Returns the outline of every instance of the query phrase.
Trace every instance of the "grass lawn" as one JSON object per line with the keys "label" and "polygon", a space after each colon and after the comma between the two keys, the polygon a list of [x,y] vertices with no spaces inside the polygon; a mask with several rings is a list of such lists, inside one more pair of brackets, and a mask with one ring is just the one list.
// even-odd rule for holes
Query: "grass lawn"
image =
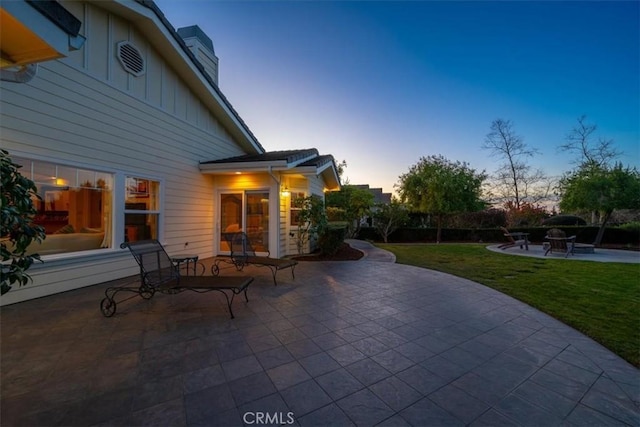
{"label": "grass lawn", "polygon": [[520,300],[556,318],[589,336],[636,366],[640,368],[640,264],[607,263],[558,259],[544,259],[516,256],[491,252],[479,244],[432,244],[410,245],[378,244],[381,248],[391,251],[396,255],[398,263],[407,264],[445,272],[483,284]]}

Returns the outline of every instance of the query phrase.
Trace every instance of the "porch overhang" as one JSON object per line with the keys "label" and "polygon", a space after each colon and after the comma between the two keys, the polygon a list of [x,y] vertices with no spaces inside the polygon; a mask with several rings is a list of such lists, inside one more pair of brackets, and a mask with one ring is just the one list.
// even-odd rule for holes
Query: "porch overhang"
{"label": "porch overhang", "polygon": [[20,1],[5,1],[0,4],[0,68],[5,69],[23,67],[28,65],[60,58],[66,56],[68,52],[81,48],[86,38],[79,34],[81,22],[56,1],[38,1],[22,0]]}
{"label": "porch overhang", "polygon": [[199,166],[202,173],[213,175],[238,175],[256,173],[263,173],[296,176],[317,176],[322,177],[327,191],[340,190],[340,181],[333,156],[329,155],[320,155],[316,149],[308,149],[306,150],[296,150],[268,152],[256,155],[247,155],[217,160],[201,162]]}

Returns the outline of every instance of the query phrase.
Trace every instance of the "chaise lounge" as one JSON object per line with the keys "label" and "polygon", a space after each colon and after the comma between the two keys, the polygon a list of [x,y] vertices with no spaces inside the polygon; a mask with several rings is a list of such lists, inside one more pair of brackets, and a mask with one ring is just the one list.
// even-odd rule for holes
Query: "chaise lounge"
{"label": "chaise lounge", "polygon": [[[129,287],[125,286],[108,288],[105,292],[105,296],[100,305],[102,314],[106,317],[111,317],[115,314],[117,305],[115,297],[119,292],[130,292],[138,295],[144,299],[151,299],[156,292],[168,294],[176,294],[186,290],[202,293],[213,291],[221,292],[225,297],[230,315],[234,319],[232,306],[235,295],[244,292],[245,299],[248,303],[247,290],[254,278],[250,277],[236,276],[232,277],[212,276],[181,276],[178,268],[166,252],[162,245],[156,240],[121,243],[121,248],[129,248],[140,268],[140,287]],[[123,302],[137,295],[119,301]]]}
{"label": "chaise lounge", "polygon": [[294,270],[299,261],[288,259],[280,259],[263,256],[257,255],[246,233],[242,232],[234,232],[232,233],[224,233],[224,237],[228,242],[230,249],[230,256],[226,257],[217,257],[212,266],[212,273],[217,276],[220,272],[220,263],[225,262],[234,265],[238,271],[242,271],[246,265],[254,265],[260,267],[268,267],[271,271],[273,279],[274,285],[277,285],[276,275],[277,271],[288,268],[291,268],[292,278],[295,278]]}

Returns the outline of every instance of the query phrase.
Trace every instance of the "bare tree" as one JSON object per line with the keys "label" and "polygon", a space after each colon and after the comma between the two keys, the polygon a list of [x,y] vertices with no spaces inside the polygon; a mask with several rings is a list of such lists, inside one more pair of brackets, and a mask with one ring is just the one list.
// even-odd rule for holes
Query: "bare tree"
{"label": "bare tree", "polygon": [[[565,188],[570,176],[577,176],[581,173],[585,173],[589,171],[591,175],[597,175],[604,171],[609,171],[614,169],[614,160],[623,153],[615,148],[613,140],[600,137],[595,141],[596,135],[597,125],[587,123],[587,115],[582,115],[577,120],[577,124],[565,137],[565,144],[559,145],[559,150],[577,153],[577,158],[572,162],[577,165],[575,170],[570,172],[564,176],[560,183]],[[598,209],[591,210],[591,224],[599,223],[604,224],[613,211],[606,213],[606,210]],[[598,236],[598,242],[604,230],[602,226]],[[563,201],[566,207],[570,205],[565,200],[564,196]],[[595,199],[592,205],[596,205]]]}
{"label": "bare tree", "polygon": [[577,152],[579,157],[575,162],[580,167],[602,167],[610,165],[610,163],[622,153],[613,146],[614,142],[612,139],[607,139],[600,137],[597,142],[593,141],[597,129],[597,125],[587,123],[587,115],[582,115],[577,120],[577,125],[565,136],[565,143],[558,148],[563,151]]}
{"label": "bare tree", "polygon": [[542,170],[532,168],[526,160],[538,154],[537,150],[528,147],[521,136],[517,135],[510,120],[496,119],[491,124],[490,131],[486,136],[482,148],[490,151],[492,155],[499,157],[503,162],[494,173],[491,192],[503,202],[512,201],[518,210],[523,201],[536,203],[544,199],[548,196],[551,187],[548,183],[548,179]]}

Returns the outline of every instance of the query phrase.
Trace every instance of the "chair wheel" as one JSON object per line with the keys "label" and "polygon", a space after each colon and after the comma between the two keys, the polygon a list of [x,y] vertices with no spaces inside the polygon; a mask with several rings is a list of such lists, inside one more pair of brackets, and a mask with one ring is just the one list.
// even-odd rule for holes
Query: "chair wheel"
{"label": "chair wheel", "polygon": [[116,310],[116,303],[115,301],[108,298],[104,298],[101,302],[100,307],[102,314],[106,317],[111,317],[115,314]]}

